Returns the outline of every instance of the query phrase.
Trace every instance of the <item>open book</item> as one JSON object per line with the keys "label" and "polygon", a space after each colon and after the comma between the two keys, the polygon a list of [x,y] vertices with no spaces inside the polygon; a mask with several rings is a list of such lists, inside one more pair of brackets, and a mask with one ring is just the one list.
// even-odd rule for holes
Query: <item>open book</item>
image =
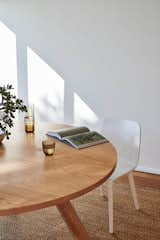
{"label": "open book", "polygon": [[87,127],[73,127],[69,128],[64,128],[57,131],[50,131],[46,134],[49,136],[59,139],[59,140],[71,145],[72,146],[78,149],[79,149],[102,143],[107,142],[108,142],[107,139],[100,134],[94,131],[90,131]]}

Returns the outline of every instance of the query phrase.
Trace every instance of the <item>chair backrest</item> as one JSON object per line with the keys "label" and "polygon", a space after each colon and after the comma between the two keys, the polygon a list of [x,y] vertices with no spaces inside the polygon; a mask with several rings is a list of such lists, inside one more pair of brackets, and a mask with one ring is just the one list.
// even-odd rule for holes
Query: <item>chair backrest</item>
{"label": "chair backrest", "polygon": [[110,178],[114,179],[132,170],[137,166],[139,158],[140,147],[141,131],[140,126],[137,122],[128,120],[112,120],[106,119],[103,121],[102,128],[102,134],[115,146],[117,153],[117,165],[115,170]]}

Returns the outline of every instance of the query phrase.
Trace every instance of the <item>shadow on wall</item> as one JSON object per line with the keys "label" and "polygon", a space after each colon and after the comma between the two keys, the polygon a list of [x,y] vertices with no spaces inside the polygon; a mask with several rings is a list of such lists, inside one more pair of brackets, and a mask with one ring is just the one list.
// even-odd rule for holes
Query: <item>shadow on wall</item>
{"label": "shadow on wall", "polygon": [[27,50],[28,75],[28,90],[29,100],[30,102],[35,104],[35,106],[37,114],[37,118],[44,121],[51,121],[55,122],[60,121],[62,122],[64,119],[64,80],[45,62],[34,52],[28,47]]}
{"label": "shadow on wall", "polygon": [[[19,87],[19,82],[25,81],[23,86],[20,82],[21,88],[27,85],[28,89],[24,89],[23,92],[26,96],[21,97],[29,100],[26,102],[34,103],[35,105],[36,118],[43,121],[61,122],[65,122],[64,109],[67,114],[67,107],[66,103],[69,103],[68,99],[64,99],[65,88],[68,84],[64,84],[64,80],[44,61],[30,48],[28,46],[24,47],[24,42],[23,44],[23,48],[21,48],[22,45],[19,46],[19,42],[20,41],[16,42],[16,35],[10,30],[2,23],[0,23],[0,33],[3,38],[3,44],[0,46],[4,53],[1,52],[1,58],[0,64],[2,69],[0,79],[2,84],[12,83],[16,89]],[[70,92],[68,96],[71,100],[70,103],[74,106],[69,106],[69,109],[72,109],[72,113],[70,110],[70,118],[74,123],[79,125],[83,124],[87,125],[91,127],[96,127],[98,121],[98,117],[82,99],[75,93],[73,89],[68,87]],[[21,53],[20,59],[21,57],[22,62],[20,62],[16,53]],[[9,63],[8,59],[14,59],[14,62]],[[18,82],[16,81],[17,73],[21,73],[18,77]],[[28,70],[23,72],[24,68]],[[28,58],[26,62],[25,56]],[[6,53],[6,49],[9,51]],[[27,50],[27,53],[23,52]],[[9,73],[11,75],[6,75]]]}
{"label": "shadow on wall", "polygon": [[[46,120],[72,122],[76,119],[74,111],[75,110],[74,97],[75,93],[90,109],[97,117],[97,122],[93,124],[93,118],[90,122],[88,114],[81,114],[81,119],[94,126],[106,115],[110,118],[138,119],[145,118],[143,113],[144,107],[144,102],[148,105],[152,104],[148,97],[148,89],[144,94],[142,102],[141,92],[144,86],[142,79],[149,82],[149,75],[143,69],[138,62],[140,58],[142,62],[146,62],[146,49],[150,49],[148,45],[143,45],[144,34],[141,30],[143,22],[141,18],[141,10],[142,6],[138,4],[137,8],[131,8],[135,3],[131,5],[121,4],[117,1],[103,1],[99,3],[90,0],[77,2],[72,0],[69,5],[68,1],[38,1],[21,1],[21,3],[18,1],[4,1],[0,3],[0,19],[6,26],[16,34],[17,44],[17,58],[18,88],[19,96],[23,91],[23,96],[31,98],[38,99],[36,104],[39,111],[39,116],[45,115]],[[44,113],[45,103],[41,104],[44,99],[57,109],[58,116],[51,112],[53,107],[48,108],[48,114]],[[129,13],[134,10],[140,23],[137,27],[135,20],[135,15]],[[29,85],[29,90],[27,84],[27,78]],[[40,91],[42,95],[40,101]],[[56,102],[60,99],[60,104]]]}
{"label": "shadow on wall", "polygon": [[[93,80],[91,84],[91,77],[87,79],[87,74],[85,77],[86,65],[83,70],[83,64],[79,62],[77,53],[78,49],[73,54],[72,50],[76,47],[70,48],[71,52],[64,52],[67,56],[62,55],[62,50],[59,45],[55,46],[55,43],[48,42],[49,35],[42,44],[41,36],[38,39],[39,31],[33,34],[32,29],[26,28],[25,34],[22,29],[22,25],[16,18],[13,11],[11,15],[8,10],[8,14],[2,13],[2,8],[0,11],[0,17],[2,21],[0,27],[5,29],[15,35],[14,51],[10,51],[6,59],[10,59],[14,58],[16,63],[11,65],[15,72],[14,80],[17,78],[17,89],[20,96],[24,99],[26,103],[30,102],[35,104],[36,114],[37,119],[45,121],[74,123],[80,125],[86,125],[92,128],[98,128],[100,121],[100,111],[98,114],[98,107],[94,106],[98,98],[101,103],[101,96]],[[4,62],[2,58],[1,63],[2,68],[6,67],[6,72],[10,72],[11,66],[8,65],[8,61]],[[10,83],[12,78],[6,75],[5,77]],[[4,41],[4,45],[9,49],[9,43]],[[55,68],[61,74],[56,74]],[[16,84],[16,80],[13,81],[14,87]],[[58,49],[60,49],[60,53],[58,56]],[[66,43],[65,45],[66,49],[68,47]],[[82,52],[82,61],[84,56]],[[4,78],[3,74],[0,79]],[[30,23],[24,23],[28,25]]]}

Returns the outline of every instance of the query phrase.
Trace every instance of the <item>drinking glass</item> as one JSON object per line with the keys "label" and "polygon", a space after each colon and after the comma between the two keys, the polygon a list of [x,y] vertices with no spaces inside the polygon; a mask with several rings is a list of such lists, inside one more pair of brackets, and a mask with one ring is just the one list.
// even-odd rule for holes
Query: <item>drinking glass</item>
{"label": "drinking glass", "polygon": [[27,112],[24,118],[24,122],[25,128],[26,133],[33,133],[35,128],[34,113],[34,105],[29,105],[27,109]]}

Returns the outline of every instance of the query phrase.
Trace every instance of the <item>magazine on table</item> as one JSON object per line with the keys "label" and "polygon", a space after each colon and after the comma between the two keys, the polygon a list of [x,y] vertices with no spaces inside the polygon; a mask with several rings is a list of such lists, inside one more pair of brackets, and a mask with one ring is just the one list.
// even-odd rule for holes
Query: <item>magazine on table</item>
{"label": "magazine on table", "polygon": [[89,128],[85,127],[72,127],[68,128],[64,128],[59,130],[54,131],[50,131],[46,134],[51,137],[56,138],[61,141],[70,145],[78,149],[84,148],[102,143],[108,142],[108,140],[103,136],[97,132],[95,131],[90,131]]}

